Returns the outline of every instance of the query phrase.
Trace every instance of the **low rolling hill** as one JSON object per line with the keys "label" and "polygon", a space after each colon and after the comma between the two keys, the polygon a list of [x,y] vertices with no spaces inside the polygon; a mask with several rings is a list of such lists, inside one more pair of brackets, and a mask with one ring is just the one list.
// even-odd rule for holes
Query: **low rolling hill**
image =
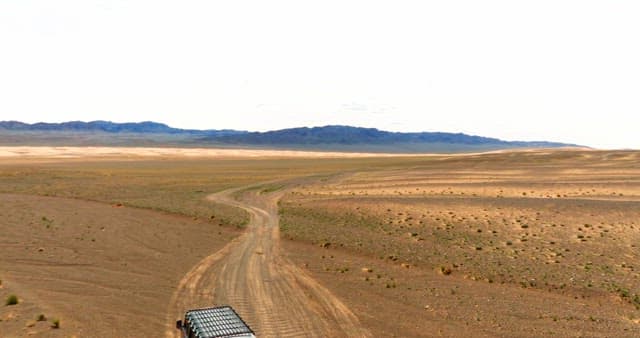
{"label": "low rolling hill", "polygon": [[252,132],[232,130],[197,130],[173,128],[164,124],[154,122],[118,123],[103,121],[82,122],[78,121],[59,123],[40,123],[30,124],[14,121],[0,121],[0,145],[109,146],[157,146],[190,147],[257,148],[308,150],[352,151],[409,153],[430,152],[464,152],[522,148],[539,148],[576,147],[576,145],[543,141],[536,142],[510,141],[458,133],[430,132],[418,132],[408,133],[383,131],[378,129],[343,126],[304,127],[262,132]]}

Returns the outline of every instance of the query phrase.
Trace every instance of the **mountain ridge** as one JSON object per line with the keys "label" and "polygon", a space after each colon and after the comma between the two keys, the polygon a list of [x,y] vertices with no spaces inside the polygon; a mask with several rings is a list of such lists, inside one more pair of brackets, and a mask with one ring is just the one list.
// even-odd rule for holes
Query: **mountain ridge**
{"label": "mountain ridge", "polygon": [[[0,135],[11,134],[12,145],[20,142],[28,137],[62,139],[69,143],[82,139],[82,144],[98,144],[113,142],[108,140],[109,136],[116,136],[123,139],[122,143],[135,143],[144,140],[143,144],[176,145],[192,145],[234,147],[271,147],[287,149],[305,149],[361,151],[375,149],[382,151],[404,151],[419,152],[435,150],[475,151],[480,149],[491,150],[517,148],[529,148],[581,147],[577,145],[545,141],[507,141],[495,138],[458,133],[436,132],[393,132],[370,128],[335,125],[291,128],[261,132],[254,132],[224,129],[199,130],[174,128],[165,124],[151,121],[119,123],[98,120],[89,122],[75,121],[56,123],[46,123],[42,122],[30,124],[17,121],[0,121]],[[1,145],[5,138],[0,137]]]}
{"label": "mountain ridge", "polygon": [[190,133],[194,134],[205,133],[242,133],[246,131],[240,131],[224,129],[220,130],[202,130],[173,128],[165,124],[152,121],[132,122],[119,123],[101,120],[87,122],[81,121],[72,121],[57,123],[53,123],[39,122],[31,124],[25,123],[18,121],[0,121],[0,129],[19,131],[21,130],[26,131],[97,131],[117,133],[123,132],[142,133],[165,133],[169,134]]}

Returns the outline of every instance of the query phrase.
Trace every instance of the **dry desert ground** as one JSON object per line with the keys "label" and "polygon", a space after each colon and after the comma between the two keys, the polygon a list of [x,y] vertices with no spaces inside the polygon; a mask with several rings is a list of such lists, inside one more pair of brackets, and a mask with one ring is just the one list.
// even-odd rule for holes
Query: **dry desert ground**
{"label": "dry desert ground", "polygon": [[580,150],[576,149],[513,151],[460,155],[397,155],[194,149],[3,147],[0,156],[0,337],[178,337],[174,324],[187,309],[224,304],[231,304],[260,337],[457,337],[461,336],[520,337],[640,337],[640,152]]}

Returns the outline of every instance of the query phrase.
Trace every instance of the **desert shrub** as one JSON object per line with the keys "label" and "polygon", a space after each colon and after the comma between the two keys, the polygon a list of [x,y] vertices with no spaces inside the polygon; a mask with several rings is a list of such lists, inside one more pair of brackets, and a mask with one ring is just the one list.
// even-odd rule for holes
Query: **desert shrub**
{"label": "desert shrub", "polygon": [[440,269],[441,274],[446,275],[450,275],[452,272],[451,268],[443,266],[441,266]]}
{"label": "desert shrub", "polygon": [[7,297],[6,304],[8,306],[13,305],[17,305],[19,301],[18,302],[18,297],[15,295],[10,295]]}
{"label": "desert shrub", "polygon": [[57,329],[60,328],[60,320],[58,319],[53,319],[52,322],[51,326],[53,329]]}
{"label": "desert shrub", "polygon": [[47,319],[45,315],[43,314],[39,314],[41,315],[38,315],[36,320],[39,321],[46,321]]}

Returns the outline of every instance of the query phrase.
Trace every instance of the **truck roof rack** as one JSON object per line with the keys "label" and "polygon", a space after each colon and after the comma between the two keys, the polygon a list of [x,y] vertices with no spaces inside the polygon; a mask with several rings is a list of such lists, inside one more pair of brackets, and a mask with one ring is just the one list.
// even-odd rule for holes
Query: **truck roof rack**
{"label": "truck roof rack", "polygon": [[231,306],[219,306],[214,307],[189,310],[185,313],[184,321],[180,320],[176,322],[176,327],[182,330],[184,338],[244,337],[248,337],[255,338],[255,334],[243,320],[239,316]]}

